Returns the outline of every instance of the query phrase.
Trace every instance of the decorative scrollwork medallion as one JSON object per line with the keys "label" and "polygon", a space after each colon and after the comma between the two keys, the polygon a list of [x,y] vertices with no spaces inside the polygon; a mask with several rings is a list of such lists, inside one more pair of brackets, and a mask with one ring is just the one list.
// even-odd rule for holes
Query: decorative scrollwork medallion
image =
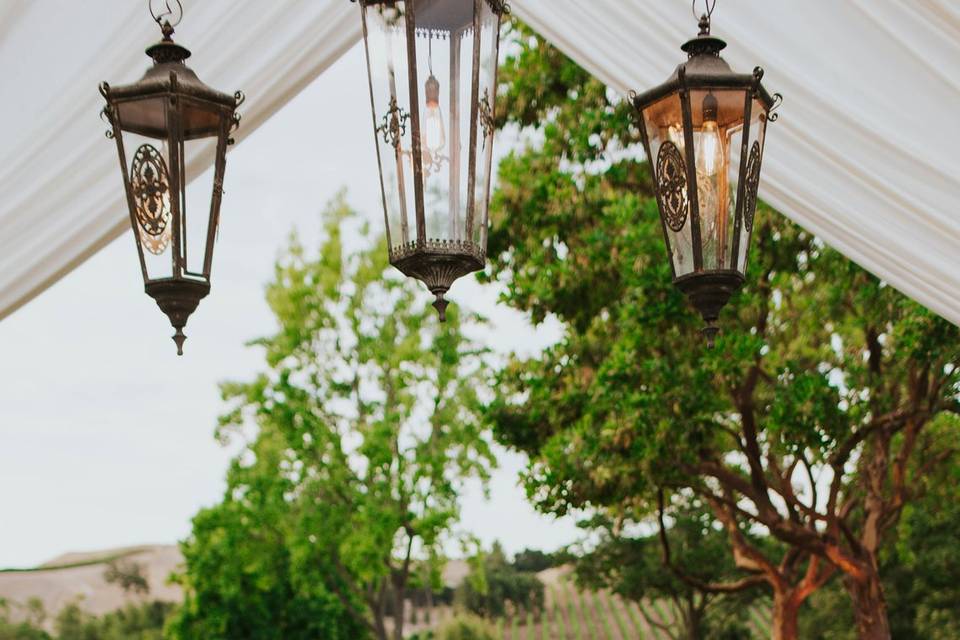
{"label": "decorative scrollwork medallion", "polygon": [[384,142],[392,145],[394,149],[399,150],[402,136],[406,134],[406,124],[411,115],[404,111],[398,104],[395,98],[391,98],[389,109],[382,117],[382,124],[376,128],[376,132],[382,136]]}
{"label": "decorative scrollwork medallion", "polygon": [[743,212],[745,229],[748,233],[752,232],[755,214],[760,174],[761,154],[759,141],[754,141],[748,159],[746,171],[744,195],[744,203]]}
{"label": "decorative scrollwork medallion", "polygon": [[162,254],[169,245],[171,238],[171,217],[169,177],[165,162],[159,151],[150,144],[144,144],[137,149],[132,162],[130,180],[135,207],[135,214],[142,246],[151,253],[157,255]]}
{"label": "decorative scrollwork medallion", "polygon": [[672,141],[665,141],[660,148],[656,163],[657,191],[661,204],[666,224],[672,231],[677,232],[681,231],[686,223],[689,207],[687,193],[687,185],[686,166],[681,153],[677,146]]}

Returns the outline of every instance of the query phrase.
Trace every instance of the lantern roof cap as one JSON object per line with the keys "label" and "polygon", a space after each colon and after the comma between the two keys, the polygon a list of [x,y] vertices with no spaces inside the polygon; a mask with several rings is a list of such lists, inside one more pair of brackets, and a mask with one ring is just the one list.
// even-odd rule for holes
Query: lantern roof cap
{"label": "lantern roof cap", "polygon": [[633,97],[633,102],[636,108],[641,109],[671,94],[687,90],[706,89],[742,89],[753,90],[757,98],[769,109],[773,107],[775,100],[760,83],[764,71],[758,67],[752,73],[744,74],[735,72],[719,53],[728,45],[725,41],[710,34],[709,23],[701,19],[699,34],[682,45],[681,49],[688,54],[688,59],[677,66],[672,75],[663,83]]}
{"label": "lantern roof cap", "polygon": [[137,82],[108,88],[108,92],[104,94],[108,101],[130,100],[154,97],[158,94],[174,94],[197,99],[231,109],[237,108],[238,102],[237,94],[231,95],[217,90],[204,83],[184,61],[191,56],[190,50],[172,40],[173,28],[166,22],[163,26],[163,39],[147,48],[144,52],[153,60],[153,64]]}
{"label": "lantern roof cap", "polygon": [[149,56],[158,64],[165,62],[181,62],[191,56],[191,52],[186,48],[175,43],[172,38],[174,31],[173,27],[169,21],[164,21],[161,27],[163,37],[161,41],[147,48],[145,52]]}

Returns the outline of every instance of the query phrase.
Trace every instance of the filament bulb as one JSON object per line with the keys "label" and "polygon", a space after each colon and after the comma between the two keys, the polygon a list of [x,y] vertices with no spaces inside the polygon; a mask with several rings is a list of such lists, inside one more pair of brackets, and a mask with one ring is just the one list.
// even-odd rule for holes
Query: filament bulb
{"label": "filament bulb", "polygon": [[446,145],[446,135],[442,112],[440,108],[440,84],[436,77],[431,73],[425,84],[426,108],[423,123],[422,157],[425,170],[429,173],[438,170],[446,160],[444,153]]}
{"label": "filament bulb", "polygon": [[717,99],[711,92],[704,99],[702,107],[703,119],[696,159],[696,167],[698,174],[711,177],[715,175],[722,162],[721,149],[717,119],[718,107]]}

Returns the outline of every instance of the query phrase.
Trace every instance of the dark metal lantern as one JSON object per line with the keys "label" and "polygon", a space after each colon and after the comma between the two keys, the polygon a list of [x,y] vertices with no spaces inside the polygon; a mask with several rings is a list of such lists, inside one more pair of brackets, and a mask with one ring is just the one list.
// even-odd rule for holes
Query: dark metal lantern
{"label": "dark metal lantern", "polygon": [[400,271],[425,283],[436,298],[434,305],[444,321],[446,305],[445,294],[456,279],[485,267],[500,23],[507,8],[503,0],[360,0],[390,261]]}
{"label": "dark metal lantern", "polygon": [[[230,135],[241,119],[235,110],[244,99],[240,91],[230,96],[205,85],[184,62],[191,52],[173,41],[173,25],[155,17],[162,28],[163,39],[145,51],[155,64],[134,84],[112,87],[104,81],[99,88],[107,103],[102,114],[112,127],[106,134],[116,142],[129,213],[147,293],[168,317],[176,332],[173,337],[180,355],[185,337],[183,330],[188,318],[209,291],[213,252],[219,221],[227,146],[233,143]],[[191,209],[188,204],[187,174],[209,166],[211,155],[215,161],[212,182],[203,187],[195,183],[189,188]]]}
{"label": "dark metal lantern", "polygon": [[699,35],[682,46],[688,57],[665,83],[631,98],[639,114],[639,124],[650,165],[664,234],[676,286],[682,290],[707,323],[703,331],[711,345],[718,330],[716,323],[720,312],[735,291],[744,284],[750,238],[753,229],[766,125],[778,117],[773,112],[782,96],[769,94],[761,84],[763,70],[758,66],[752,74],[736,74],[719,55],[726,43],[710,34],[710,17],[701,17]]}

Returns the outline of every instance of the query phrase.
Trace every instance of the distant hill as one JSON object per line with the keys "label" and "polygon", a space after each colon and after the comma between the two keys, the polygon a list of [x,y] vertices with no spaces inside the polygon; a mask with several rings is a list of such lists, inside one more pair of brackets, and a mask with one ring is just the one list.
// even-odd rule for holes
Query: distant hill
{"label": "distant hill", "polygon": [[[129,603],[136,603],[151,600],[179,602],[183,599],[180,586],[167,584],[167,577],[184,561],[179,550],[175,545],[155,545],[79,553],[66,553],[29,570],[0,570],[0,598],[12,603],[12,612],[15,618],[19,607],[32,598],[40,598],[51,619],[65,606],[78,601],[85,610],[98,615],[118,609]],[[146,595],[126,594],[119,586],[105,582],[104,572],[110,562],[118,559],[135,562],[141,565],[151,591]]]}
{"label": "distant hill", "polygon": [[[155,545],[60,555],[33,569],[0,571],[0,598],[11,602],[13,615],[31,598],[40,598],[51,621],[65,605],[78,601],[85,610],[98,615],[118,609],[127,604],[153,600],[180,602],[183,594],[179,586],[167,584],[167,577],[184,561],[177,546]],[[647,602],[642,605],[624,600],[608,591],[583,592],[574,584],[570,565],[541,571],[538,575],[546,589],[546,610],[538,620],[523,612],[497,621],[500,640],[667,640],[670,636],[648,624],[642,613],[643,608],[665,623],[676,615],[666,602]],[[105,582],[104,572],[111,561],[121,560],[139,563],[150,586],[149,595],[125,594],[121,587]],[[407,633],[429,630],[455,614],[450,606],[416,607],[407,606]],[[768,607],[760,606],[743,612],[757,638],[768,637],[769,613]],[[469,565],[461,560],[451,560],[444,569],[443,581],[447,587],[456,587],[469,574]]]}

